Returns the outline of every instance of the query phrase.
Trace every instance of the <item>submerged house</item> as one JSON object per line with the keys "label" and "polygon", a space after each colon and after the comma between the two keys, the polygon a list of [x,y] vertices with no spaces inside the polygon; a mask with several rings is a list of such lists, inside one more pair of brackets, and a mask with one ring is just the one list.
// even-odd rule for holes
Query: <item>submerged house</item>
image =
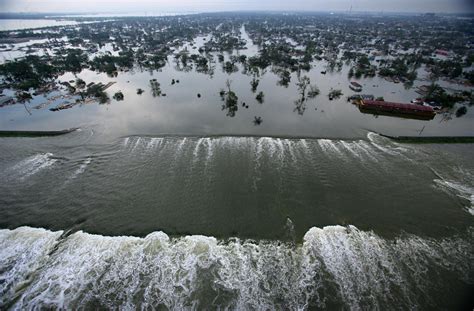
{"label": "submerged house", "polygon": [[361,92],[362,90],[362,85],[361,85],[358,83],[354,81],[352,81],[349,86],[350,89],[356,92]]}

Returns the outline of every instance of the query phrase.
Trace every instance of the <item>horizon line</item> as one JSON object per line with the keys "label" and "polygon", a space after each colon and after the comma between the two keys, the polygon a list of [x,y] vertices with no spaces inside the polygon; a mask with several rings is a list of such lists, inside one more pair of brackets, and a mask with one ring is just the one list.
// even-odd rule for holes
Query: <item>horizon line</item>
{"label": "horizon line", "polygon": [[280,13],[278,14],[287,13],[325,13],[329,14],[334,13],[366,13],[389,14],[424,14],[447,15],[474,15],[474,12],[467,12],[463,11],[455,12],[416,11],[366,10],[264,10],[266,9],[258,10],[249,10],[244,9],[240,10],[220,10],[198,11],[188,10],[190,11],[175,11],[171,10],[159,11],[151,10],[143,12],[104,12],[106,11],[98,12],[53,12],[43,11],[30,12],[20,11],[4,12],[0,13],[0,17],[11,14],[14,15],[61,15],[65,16],[72,15],[95,15],[108,14],[112,16],[115,14],[122,15],[126,14],[131,17],[139,17],[146,16],[149,14],[174,14],[179,15],[202,14],[229,13]]}

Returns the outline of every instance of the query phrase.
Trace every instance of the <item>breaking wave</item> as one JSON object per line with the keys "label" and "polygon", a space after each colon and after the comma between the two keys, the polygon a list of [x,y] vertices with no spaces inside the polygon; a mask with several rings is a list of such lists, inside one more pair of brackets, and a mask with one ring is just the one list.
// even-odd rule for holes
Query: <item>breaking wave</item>
{"label": "breaking wave", "polygon": [[170,237],[162,232],[153,232],[144,238],[132,237],[110,237],[89,234],[80,231],[67,236],[61,231],[56,232],[26,227],[9,230],[0,230],[0,307],[19,309],[53,308],[70,309],[82,308],[101,309],[148,309],[152,308],[183,309],[258,309],[262,310],[285,309],[298,310],[312,308],[361,309],[384,309],[388,306],[397,306],[404,309],[439,307],[437,297],[431,294],[446,286],[442,271],[467,284],[474,283],[474,247],[472,241],[474,233],[471,229],[465,235],[439,239],[432,239],[409,235],[387,240],[372,232],[362,231],[353,226],[330,226],[322,228],[312,228],[306,233],[302,244],[286,243],[277,241],[219,240],[213,237],[201,236]]}
{"label": "breaking wave", "polygon": [[256,160],[260,160],[264,154],[278,162],[289,161],[297,161],[303,156],[307,156],[313,153],[319,153],[349,161],[353,159],[378,162],[381,156],[404,157],[403,152],[408,149],[398,146],[388,144],[389,140],[374,133],[368,133],[368,140],[342,140],[320,139],[303,139],[295,138],[291,139],[268,137],[235,137],[231,136],[213,137],[157,137],[135,136],[123,138],[122,144],[126,151],[132,154],[155,151],[159,152],[168,149],[180,152],[186,152],[188,148],[195,162],[203,158],[207,163],[213,158],[219,149],[250,151],[254,156]]}

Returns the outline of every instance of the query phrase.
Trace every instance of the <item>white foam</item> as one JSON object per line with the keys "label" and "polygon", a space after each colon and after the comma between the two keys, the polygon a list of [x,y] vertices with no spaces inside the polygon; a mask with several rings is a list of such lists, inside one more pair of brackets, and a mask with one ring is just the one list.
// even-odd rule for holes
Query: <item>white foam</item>
{"label": "white foam", "polygon": [[193,152],[193,160],[195,163],[198,159],[199,151],[200,147],[204,140],[204,138],[200,138],[197,142]]}
{"label": "white foam", "polygon": [[296,162],[297,160],[295,153],[293,149],[293,142],[287,139],[285,139],[284,142],[288,149],[290,153],[291,158],[293,162]]}
{"label": "white foam", "polygon": [[377,149],[383,152],[384,153],[391,155],[399,155],[401,154],[397,151],[385,147],[378,143],[382,138],[380,135],[372,132],[368,132],[367,136],[372,145]]}
{"label": "white foam", "polygon": [[18,174],[22,180],[33,175],[45,169],[50,167],[57,162],[57,159],[52,158],[53,154],[51,153],[42,153],[44,154],[39,154],[29,157],[13,166],[10,170],[14,174]]}
{"label": "white foam", "polygon": [[255,155],[257,166],[260,166],[260,161],[262,157],[264,149],[264,142],[263,138],[258,138],[257,141],[255,148]]}
{"label": "white foam", "polygon": [[454,181],[447,180],[441,179],[435,179],[434,182],[443,188],[447,189],[455,194],[462,199],[466,200],[471,204],[466,206],[467,212],[474,216],[474,187]]}
{"label": "white foam", "polygon": [[373,149],[371,144],[370,144],[365,141],[360,140],[354,145],[365,154],[367,158],[369,158],[374,161],[377,162],[379,161],[379,157],[381,157],[376,153],[375,153],[374,149]]}
{"label": "white foam", "polygon": [[155,149],[156,146],[160,143],[162,139],[160,138],[149,138],[145,148],[148,151]]}
{"label": "white foam", "polygon": [[[56,244],[61,232],[50,232],[42,229],[22,228],[11,230],[0,230],[0,280],[7,279],[0,286],[2,303],[7,304],[19,293],[13,309],[32,309],[51,308],[74,309],[92,305],[100,309],[146,309],[150,308],[183,309],[201,309],[211,306],[221,309],[281,309],[302,310],[310,307],[325,308],[325,302],[340,303],[340,309],[383,309],[390,305],[406,309],[418,308],[420,295],[412,290],[419,287],[424,294],[435,286],[445,285],[443,278],[428,272],[438,267],[452,271],[462,279],[472,283],[469,274],[474,269],[472,239],[473,231],[463,238],[456,237],[438,240],[409,236],[400,237],[394,240],[386,240],[371,232],[361,231],[354,227],[329,226],[322,228],[312,228],[305,234],[302,246],[274,241],[242,241],[238,239],[220,241],[213,237],[191,236],[171,238],[162,232],[154,232],[144,238],[128,237],[108,237],[77,232],[63,240],[51,256],[47,255]],[[14,290],[25,281],[24,293]],[[25,282],[31,272],[35,276]],[[4,269],[12,264],[15,269]]]}
{"label": "white foam", "polygon": [[187,140],[187,138],[185,137],[183,138],[182,138],[177,148],[177,152],[178,154],[182,152],[183,149],[185,144],[186,144]]}
{"label": "white foam", "polygon": [[303,146],[305,150],[309,150],[310,149],[308,144],[306,140],[307,139],[302,139],[298,141],[300,142],[299,143]]}
{"label": "white foam", "polygon": [[92,162],[92,157],[91,159],[90,157],[83,161],[83,162],[79,167],[73,174],[71,177],[71,179],[73,179],[80,175],[84,173],[88,165]]}
{"label": "white foam", "polygon": [[48,258],[48,254],[56,244],[59,237],[63,231],[53,232],[42,229],[38,229],[26,227],[21,227],[14,230],[0,230],[0,308],[5,305],[9,300],[17,295],[19,291],[31,281],[33,273],[46,263]]}
{"label": "white foam", "polygon": [[264,147],[261,149],[265,148],[267,150],[269,157],[273,157],[274,155],[277,151],[276,143],[274,139],[272,138],[267,137],[263,137],[259,139]]}
{"label": "white foam", "polygon": [[209,165],[210,161],[211,161],[214,154],[215,145],[214,142],[215,142],[214,139],[208,138],[206,138],[207,151],[206,156],[206,165]]}
{"label": "white foam", "polygon": [[352,155],[357,158],[362,159],[363,159],[363,157],[360,152],[356,146],[357,143],[355,142],[351,142],[341,141],[341,143],[346,150]]}
{"label": "white foam", "polygon": [[279,162],[283,161],[283,160],[285,156],[285,150],[282,139],[276,138],[274,139],[273,140],[277,150],[279,151],[278,154],[278,159],[281,161]]}
{"label": "white foam", "polygon": [[132,148],[131,153],[133,153],[140,144],[141,142],[141,137],[138,137],[133,147]]}
{"label": "white foam", "polygon": [[125,149],[128,145],[130,139],[131,138],[127,137],[125,139],[124,137],[123,143],[123,147],[125,147]]}
{"label": "white foam", "polygon": [[326,153],[335,154],[340,157],[344,159],[344,155],[337,144],[337,142],[332,140],[326,139],[319,139],[318,141],[319,145],[324,152]]}
{"label": "white foam", "polygon": [[396,263],[392,261],[389,250],[384,240],[371,233],[362,232],[353,227],[330,226],[322,229],[318,228],[312,228],[305,235],[305,242],[329,271],[338,285],[341,297],[349,305],[350,309],[364,309],[369,306],[378,310],[384,305],[379,305],[378,299],[385,300],[389,297],[380,297],[380,293],[390,293],[396,287],[401,285],[402,280],[396,269]]}

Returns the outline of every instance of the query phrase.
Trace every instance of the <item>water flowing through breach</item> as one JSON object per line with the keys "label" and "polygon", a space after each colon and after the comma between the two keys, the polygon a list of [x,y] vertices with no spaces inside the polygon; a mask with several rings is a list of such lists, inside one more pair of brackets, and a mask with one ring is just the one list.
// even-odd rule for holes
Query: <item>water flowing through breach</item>
{"label": "water flowing through breach", "polygon": [[[144,236],[151,232],[161,230],[173,235],[202,234],[210,236],[285,240],[288,236],[285,228],[288,217],[293,221],[295,238],[300,240],[311,227],[335,224],[352,224],[362,229],[374,230],[383,236],[397,235],[400,231],[437,237],[440,232],[455,233],[473,225],[472,200],[474,185],[469,149],[459,152],[446,146],[401,145],[374,133],[369,133],[366,139],[330,139],[255,137],[223,137],[131,136],[100,144],[74,145],[67,139],[63,146],[55,140],[30,141],[27,146],[13,142],[1,147],[6,152],[0,160],[0,174],[7,182],[0,184],[2,199],[0,203],[0,226],[11,228],[27,225],[58,230],[78,227],[84,231],[106,235],[123,235]],[[467,153],[464,158],[457,156]],[[10,140],[2,140],[3,145]]]}
{"label": "water flowing through breach", "polygon": [[130,237],[110,237],[90,234],[80,231],[67,236],[63,233],[27,227],[0,231],[0,306],[19,310],[33,308],[105,308],[144,309],[165,307],[171,309],[288,309],[292,310],[333,308],[368,309],[384,309],[397,306],[403,309],[438,307],[459,307],[453,298],[466,299],[474,281],[474,247],[472,243],[474,233],[471,229],[462,234],[441,239],[422,238],[411,235],[404,235],[388,240],[370,232],[362,231],[353,226],[329,226],[322,228],[313,227],[306,233],[302,244],[285,243],[274,241],[222,240],[205,236],[188,236],[172,238],[162,232],[154,232],[144,238]]}

